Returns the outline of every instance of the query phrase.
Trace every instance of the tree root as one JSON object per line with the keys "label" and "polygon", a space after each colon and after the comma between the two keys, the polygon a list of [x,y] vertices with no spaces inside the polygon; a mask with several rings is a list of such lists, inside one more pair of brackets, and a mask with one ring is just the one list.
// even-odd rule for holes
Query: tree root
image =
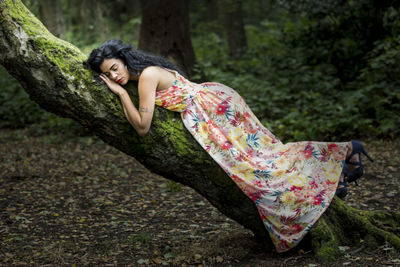
{"label": "tree root", "polygon": [[313,227],[310,231],[311,246],[317,259],[322,262],[334,261],[342,253],[339,247],[340,245],[359,246],[363,248],[372,249],[377,247],[383,244],[387,244],[400,251],[400,212],[366,211],[359,210],[346,205],[343,201],[335,197],[330,206],[325,213]]}

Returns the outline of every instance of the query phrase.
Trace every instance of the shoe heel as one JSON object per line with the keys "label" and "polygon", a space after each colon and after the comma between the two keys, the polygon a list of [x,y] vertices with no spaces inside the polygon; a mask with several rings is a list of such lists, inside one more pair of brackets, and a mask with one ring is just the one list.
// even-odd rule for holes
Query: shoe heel
{"label": "shoe heel", "polygon": [[373,160],[367,153],[363,148],[362,152],[372,163],[373,161]]}

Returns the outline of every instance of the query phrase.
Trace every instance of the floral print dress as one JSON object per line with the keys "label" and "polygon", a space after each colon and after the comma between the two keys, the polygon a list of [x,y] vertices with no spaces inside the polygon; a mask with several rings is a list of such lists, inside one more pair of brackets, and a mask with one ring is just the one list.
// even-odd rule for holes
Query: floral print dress
{"label": "floral print dress", "polygon": [[254,201],[263,222],[278,252],[284,252],[297,245],[326,209],[334,197],[349,144],[344,142],[340,143],[305,141],[284,144],[262,125],[238,93],[223,84],[212,82],[197,84],[186,79],[175,71],[169,70],[175,74],[176,78],[175,83],[168,89],[156,92],[156,99],[155,104],[170,110],[180,112],[184,124],[197,141],[224,170],[250,199]]}

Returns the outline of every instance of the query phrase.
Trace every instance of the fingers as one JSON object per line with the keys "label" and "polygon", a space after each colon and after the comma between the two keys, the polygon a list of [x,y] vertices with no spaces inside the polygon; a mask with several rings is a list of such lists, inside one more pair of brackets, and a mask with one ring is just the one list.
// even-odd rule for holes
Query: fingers
{"label": "fingers", "polygon": [[106,82],[107,81],[109,81],[109,78],[104,74],[100,74],[99,76],[102,80]]}
{"label": "fingers", "polygon": [[100,78],[109,86],[113,84],[113,81],[109,79],[106,75],[102,74],[101,73]]}

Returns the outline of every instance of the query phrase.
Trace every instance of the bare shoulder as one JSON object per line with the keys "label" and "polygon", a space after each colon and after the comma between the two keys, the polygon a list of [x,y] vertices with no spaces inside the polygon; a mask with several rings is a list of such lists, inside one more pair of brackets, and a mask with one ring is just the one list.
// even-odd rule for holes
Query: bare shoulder
{"label": "bare shoulder", "polygon": [[152,66],[145,68],[142,72],[140,76],[140,81],[146,83],[156,83],[157,90],[163,90],[169,88],[174,82],[176,78],[174,74],[171,72],[161,67],[155,66]]}
{"label": "bare shoulder", "polygon": [[140,75],[140,78],[143,79],[152,79],[159,80],[159,79],[162,74],[161,70],[159,67],[155,66],[151,66],[144,68]]}

